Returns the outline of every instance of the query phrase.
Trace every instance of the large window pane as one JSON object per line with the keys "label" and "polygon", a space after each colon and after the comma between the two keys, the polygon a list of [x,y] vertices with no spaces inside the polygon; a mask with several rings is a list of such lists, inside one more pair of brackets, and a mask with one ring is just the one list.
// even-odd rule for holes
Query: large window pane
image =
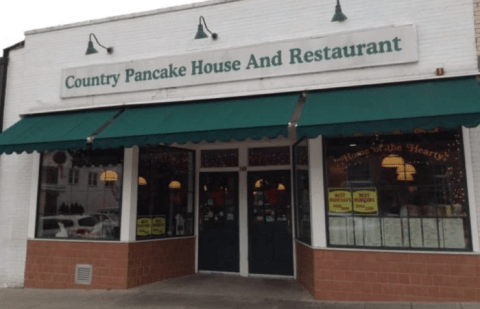
{"label": "large window pane", "polygon": [[308,140],[304,139],[294,146],[294,169],[295,191],[296,226],[296,238],[310,245],[311,243],[310,198],[309,185],[308,144]]}
{"label": "large window pane", "polygon": [[453,250],[471,250],[470,234],[468,222],[468,208],[461,133],[457,131],[347,138],[331,138],[325,140],[326,150],[326,186],[329,244],[335,246],[416,249]]}
{"label": "large window pane", "polygon": [[42,238],[91,239],[120,240],[120,222],[122,187],[123,171],[123,148],[114,150],[82,151],[67,151],[47,152],[42,155],[41,164],[39,196],[38,202],[36,236]]}
{"label": "large window pane", "polygon": [[194,214],[194,152],[185,150],[167,147],[140,148],[139,171],[139,181],[137,207],[137,240],[146,239],[193,235]]}

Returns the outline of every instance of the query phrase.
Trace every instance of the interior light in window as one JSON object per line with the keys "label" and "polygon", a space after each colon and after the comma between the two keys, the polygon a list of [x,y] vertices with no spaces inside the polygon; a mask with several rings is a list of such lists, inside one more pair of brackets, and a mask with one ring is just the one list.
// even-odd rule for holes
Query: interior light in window
{"label": "interior light in window", "polygon": [[109,170],[105,171],[101,174],[100,179],[102,181],[116,181],[118,180],[118,176],[116,172],[112,170]]}
{"label": "interior light in window", "polygon": [[400,165],[397,169],[397,174],[406,173],[411,174],[415,174],[416,172],[416,170],[414,166],[410,164],[406,164],[404,165]]}
{"label": "interior light in window", "polygon": [[413,173],[400,173],[402,174],[398,174],[397,179],[399,181],[412,181],[414,180],[413,175]]}
{"label": "interior light in window", "polygon": [[147,185],[147,182],[145,178],[143,177],[139,177],[138,181],[138,185],[143,186]]}
{"label": "interior light in window", "polygon": [[170,182],[169,187],[171,189],[180,189],[181,187],[181,185],[179,181],[174,180]]}
{"label": "interior light in window", "polygon": [[404,160],[403,158],[396,155],[389,155],[382,160],[382,167],[392,168],[397,167],[404,165]]}

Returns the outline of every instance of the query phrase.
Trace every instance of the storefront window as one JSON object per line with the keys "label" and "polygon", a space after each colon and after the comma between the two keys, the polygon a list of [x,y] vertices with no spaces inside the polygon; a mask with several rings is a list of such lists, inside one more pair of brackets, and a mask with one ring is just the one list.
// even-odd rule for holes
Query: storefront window
{"label": "storefront window", "polygon": [[123,149],[81,152],[67,151],[47,152],[42,155],[41,165],[39,195],[37,213],[36,237],[45,238],[120,240],[120,222],[122,187],[123,171]]}
{"label": "storefront window", "polygon": [[137,212],[137,223],[136,236],[137,240],[193,235],[194,217],[194,151],[165,147],[140,148]]}
{"label": "storefront window", "polygon": [[304,139],[296,144],[294,147],[294,168],[295,190],[296,227],[296,235],[297,239],[311,245],[310,202],[308,160],[308,140]]}
{"label": "storefront window", "polygon": [[326,150],[326,184],[328,239],[330,246],[447,250],[471,250],[467,195],[461,133],[456,131],[440,132],[436,131],[431,133],[407,134],[367,137],[343,138],[331,138],[325,140]]}

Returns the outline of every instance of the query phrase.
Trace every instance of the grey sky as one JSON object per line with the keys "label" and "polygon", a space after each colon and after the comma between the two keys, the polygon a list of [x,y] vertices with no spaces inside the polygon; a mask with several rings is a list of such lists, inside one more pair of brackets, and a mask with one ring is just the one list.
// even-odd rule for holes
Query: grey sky
{"label": "grey sky", "polygon": [[107,17],[151,10],[197,2],[202,2],[206,0],[138,0],[130,1],[96,0],[84,0],[76,2],[56,0],[10,0],[5,2],[0,13],[0,58],[3,53],[3,49],[23,40],[24,40],[24,31],[42,28]]}

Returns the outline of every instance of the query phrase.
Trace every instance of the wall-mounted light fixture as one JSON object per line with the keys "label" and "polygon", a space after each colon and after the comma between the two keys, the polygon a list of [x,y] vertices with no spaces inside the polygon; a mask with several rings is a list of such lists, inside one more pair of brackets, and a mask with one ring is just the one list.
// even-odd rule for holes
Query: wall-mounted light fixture
{"label": "wall-mounted light fixture", "polygon": [[346,20],[347,18],[345,14],[343,14],[339,0],[337,0],[336,11],[335,9],[335,14],[332,19],[331,22],[340,22]]}
{"label": "wall-mounted light fixture", "polygon": [[217,33],[213,33],[208,29],[207,25],[203,16],[200,16],[199,21],[199,23],[197,33],[195,37],[195,39],[201,39],[206,38],[209,36],[204,32],[202,22],[203,19],[203,24],[204,24],[207,31],[212,35],[212,39],[215,40],[218,38],[218,34]]}
{"label": "wall-mounted light fixture", "polygon": [[106,49],[108,54],[112,54],[113,52],[113,47],[108,47],[108,48],[100,44],[98,40],[94,34],[92,32],[89,36],[88,49],[87,47],[86,55],[94,54],[99,52],[94,48],[92,40],[92,36],[94,37],[98,45],[105,49]]}

